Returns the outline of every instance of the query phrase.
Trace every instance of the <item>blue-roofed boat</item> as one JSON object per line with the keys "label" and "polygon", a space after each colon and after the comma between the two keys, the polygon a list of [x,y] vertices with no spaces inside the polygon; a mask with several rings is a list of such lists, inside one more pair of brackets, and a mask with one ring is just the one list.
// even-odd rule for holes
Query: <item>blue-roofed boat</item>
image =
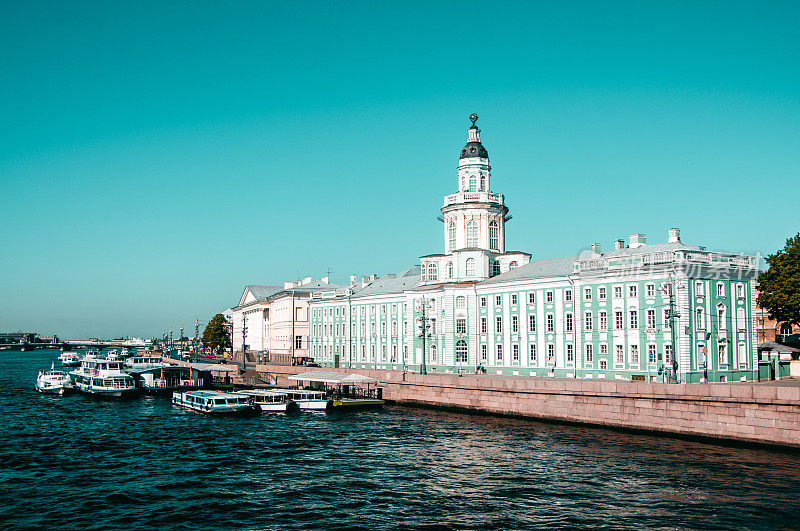
{"label": "blue-roofed boat", "polygon": [[248,395],[237,393],[229,393],[217,391],[199,390],[195,391],[174,392],[172,398],[172,403],[179,406],[196,411],[212,414],[234,414],[253,413],[259,411],[252,405],[252,399]]}

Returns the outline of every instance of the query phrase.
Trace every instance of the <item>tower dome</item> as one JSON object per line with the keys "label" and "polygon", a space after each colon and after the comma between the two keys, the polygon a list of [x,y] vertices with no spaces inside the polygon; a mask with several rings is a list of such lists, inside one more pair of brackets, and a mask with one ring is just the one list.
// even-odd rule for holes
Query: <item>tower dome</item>
{"label": "tower dome", "polygon": [[472,124],[468,132],[468,142],[462,150],[460,155],[460,159],[471,158],[480,158],[489,159],[488,151],[485,149],[480,140],[480,129],[477,128],[476,123],[478,116],[474,112],[469,118],[471,120]]}

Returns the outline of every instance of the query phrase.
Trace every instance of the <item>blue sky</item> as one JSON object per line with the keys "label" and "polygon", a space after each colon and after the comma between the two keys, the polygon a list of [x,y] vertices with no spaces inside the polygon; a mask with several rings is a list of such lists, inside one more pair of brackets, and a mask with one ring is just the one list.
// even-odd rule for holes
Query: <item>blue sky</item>
{"label": "blue sky", "polygon": [[798,2],[403,2],[156,2],[5,2],[0,5],[0,177],[3,189],[0,276],[0,330],[35,330],[70,337],[161,334],[235,305],[245,284],[275,284],[332,270],[333,281],[344,281],[349,274],[393,273],[442,248],[441,224],[436,220],[442,196],[456,190],[456,165],[472,112],[476,112],[493,168],[493,190],[504,193],[514,218],[508,227],[508,247],[544,258],[574,254],[596,240],[608,249],[614,239],[641,231],[652,241],[665,241],[667,227],[680,226],[684,242],[732,252],[772,252],[798,231],[797,208],[800,161],[800,49]]}

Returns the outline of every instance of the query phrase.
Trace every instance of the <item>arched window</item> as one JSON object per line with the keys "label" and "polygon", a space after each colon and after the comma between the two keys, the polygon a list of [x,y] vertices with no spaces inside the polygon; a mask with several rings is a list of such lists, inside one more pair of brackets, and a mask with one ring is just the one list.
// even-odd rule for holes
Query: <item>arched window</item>
{"label": "arched window", "polygon": [[495,260],[492,262],[490,274],[491,277],[499,275],[501,273],[501,269],[500,262]]}
{"label": "arched window", "polygon": [[460,340],[456,342],[455,351],[455,363],[466,363],[468,358],[467,353],[467,344],[464,340]]}
{"label": "arched window", "polygon": [[432,363],[437,363],[437,346],[433,343],[430,348],[430,360],[428,360]]}
{"label": "arched window", "polygon": [[427,265],[423,263],[421,267],[421,278],[422,282],[425,282],[427,278],[426,271],[427,273]]}
{"label": "arched window", "polygon": [[498,249],[498,240],[499,240],[498,236],[499,232],[498,227],[498,223],[494,220],[489,223],[489,245],[490,249]]}
{"label": "arched window", "polygon": [[450,221],[448,225],[448,234],[449,250],[452,251],[456,248],[456,226],[454,221]]}
{"label": "arched window", "polygon": [[475,260],[472,258],[468,258],[466,261],[466,275],[467,277],[471,277],[475,276]]}
{"label": "arched window", "polygon": [[518,267],[518,263],[517,261],[513,261],[509,263],[509,270],[512,270],[517,268]]}
{"label": "arched window", "polygon": [[466,177],[462,175],[461,178],[461,187],[460,185],[461,191],[465,191],[466,189]]}
{"label": "arched window", "polygon": [[437,264],[431,262],[428,266],[427,278],[429,282],[436,281],[438,281],[438,271]]}
{"label": "arched window", "polygon": [[458,309],[465,309],[466,307],[466,298],[463,296],[457,296],[455,302],[455,308]]}
{"label": "arched window", "polygon": [[478,247],[478,223],[475,221],[468,221],[466,228],[466,246],[470,248]]}
{"label": "arched window", "polygon": [[480,180],[480,190],[482,191],[486,191],[486,180],[485,175],[482,174]]}
{"label": "arched window", "polygon": [[469,192],[473,192],[477,191],[477,179],[475,175],[471,175],[469,181]]}
{"label": "arched window", "polygon": [[453,264],[452,262],[448,262],[447,265],[447,277],[449,278],[453,278]]}

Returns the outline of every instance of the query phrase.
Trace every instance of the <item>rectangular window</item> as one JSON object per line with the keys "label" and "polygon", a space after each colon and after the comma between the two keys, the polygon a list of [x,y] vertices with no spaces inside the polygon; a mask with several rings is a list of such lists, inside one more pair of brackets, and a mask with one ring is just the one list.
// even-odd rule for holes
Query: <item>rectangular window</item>
{"label": "rectangular window", "polygon": [[600,347],[600,355],[603,356],[607,356],[608,354],[608,345],[606,344],[601,344]]}
{"label": "rectangular window", "polygon": [[386,334],[386,322],[381,322],[381,336],[385,336]]}
{"label": "rectangular window", "polygon": [[623,290],[622,286],[614,286],[614,298],[622,298],[623,296]]}
{"label": "rectangular window", "polygon": [[630,298],[634,298],[638,296],[638,289],[637,285],[629,285],[628,288],[628,295]]}
{"label": "rectangular window", "polygon": [[704,282],[702,281],[697,281],[695,284],[695,294],[698,296],[704,296]]}
{"label": "rectangular window", "polygon": [[513,344],[512,347],[512,360],[515,362],[519,362],[519,345],[517,344]]}
{"label": "rectangular window", "polygon": [[299,336],[295,336],[295,349],[302,349],[302,336],[298,335]]}
{"label": "rectangular window", "polygon": [[600,360],[599,362],[599,366],[600,370],[606,370],[607,368],[607,361],[605,360]]}
{"label": "rectangular window", "polygon": [[584,289],[584,300],[587,301],[591,301],[592,299],[592,288],[588,287]]}
{"label": "rectangular window", "polygon": [[599,314],[599,329],[602,330],[607,330],[608,328],[608,323],[607,312],[605,311],[600,311]]}
{"label": "rectangular window", "polygon": [[460,319],[456,319],[456,334],[466,334],[467,330],[466,319],[458,318]]}
{"label": "rectangular window", "polygon": [[648,309],[646,314],[647,316],[647,328],[651,330],[655,330],[656,328],[656,313],[654,309]]}
{"label": "rectangular window", "polygon": [[529,347],[529,359],[531,363],[535,363],[536,361],[536,345],[534,344],[530,344]]}
{"label": "rectangular window", "polygon": [[519,330],[518,316],[514,315],[513,317],[512,315],[512,333],[517,333]]}
{"label": "rectangular window", "polygon": [[724,297],[725,295],[725,287],[723,283],[718,283],[717,286],[717,296],[720,297]]}
{"label": "rectangular window", "polygon": [[397,323],[396,321],[392,321],[392,336],[396,336],[397,334]]}
{"label": "rectangular window", "polygon": [[565,315],[565,332],[569,332],[573,331],[573,314],[569,313],[568,313],[566,314]]}
{"label": "rectangular window", "polygon": [[587,311],[586,313],[585,311],[585,331],[589,331],[593,330],[593,315],[591,311]]}
{"label": "rectangular window", "polygon": [[397,361],[397,345],[392,345],[392,354],[390,362],[392,363],[396,363]]}
{"label": "rectangular window", "polygon": [[496,316],[496,333],[502,333],[502,317],[498,316],[497,318]]}
{"label": "rectangular window", "polygon": [[588,364],[593,362],[593,345],[591,344],[586,344],[585,347],[585,360]]}
{"label": "rectangular window", "polygon": [[496,359],[498,362],[502,362],[503,356],[503,349],[501,344],[497,344],[496,347]]}
{"label": "rectangular window", "polygon": [[430,319],[429,324],[429,334],[434,336],[437,332],[436,331],[436,319]]}
{"label": "rectangular window", "polygon": [[650,298],[651,297],[655,297],[655,285],[649,282],[646,286],[646,296]]}
{"label": "rectangular window", "polygon": [[546,295],[546,302],[548,303],[552,303],[553,301],[553,291],[547,291],[545,297]]}
{"label": "rectangular window", "polygon": [[616,311],[615,314],[615,329],[616,329],[620,330],[624,328],[624,324],[623,313],[622,311]]}
{"label": "rectangular window", "polygon": [[536,317],[533,313],[528,316],[528,322],[529,332],[535,332],[536,330]]}
{"label": "rectangular window", "polygon": [[487,345],[483,344],[481,346],[481,360],[485,362],[487,361]]}
{"label": "rectangular window", "polygon": [[698,330],[702,330],[706,329],[705,322],[704,308],[696,308],[696,325]]}
{"label": "rectangular window", "polygon": [[638,345],[631,345],[630,348],[630,362],[633,364],[638,364],[639,362],[639,350]]}
{"label": "rectangular window", "polygon": [[598,299],[601,300],[606,300],[607,298],[607,291],[606,287],[599,287],[598,290]]}
{"label": "rectangular window", "polygon": [[656,346],[653,344],[649,344],[648,347],[648,363],[652,364],[657,362]]}
{"label": "rectangular window", "polygon": [[496,295],[495,298],[495,305],[497,306],[501,306],[502,304],[502,296],[500,295]]}
{"label": "rectangular window", "polygon": [[487,307],[487,297],[483,296],[481,297],[480,298],[480,306],[483,307]]}
{"label": "rectangular window", "polygon": [[488,331],[487,322],[487,318],[485,317],[481,317],[480,320],[480,332],[485,335]]}
{"label": "rectangular window", "polygon": [[569,343],[567,344],[566,345],[566,361],[569,362],[573,362],[574,360],[574,348],[573,344]]}
{"label": "rectangular window", "polygon": [[666,307],[663,311],[663,325],[664,329],[668,329],[667,330],[671,328],[670,309]]}
{"label": "rectangular window", "polygon": [[668,344],[664,346],[664,360],[666,364],[667,364],[671,363],[672,357],[672,345]]}
{"label": "rectangular window", "polygon": [[616,363],[624,363],[624,349],[623,345],[617,345],[615,346],[616,352]]}
{"label": "rectangular window", "polygon": [[528,304],[535,304],[535,293],[533,292],[529,292],[528,295]]}
{"label": "rectangular window", "polygon": [[744,285],[740,283],[738,284],[737,285],[737,297],[739,298],[743,298],[744,296]]}
{"label": "rectangular window", "polygon": [[638,311],[634,310],[629,311],[630,323],[630,329],[638,329]]}
{"label": "rectangular window", "polygon": [[568,289],[564,291],[564,300],[568,302],[572,301],[572,290]]}
{"label": "rectangular window", "polygon": [[554,344],[550,343],[547,346],[548,351],[547,354],[547,361],[550,362],[554,362],[555,358],[555,348]]}
{"label": "rectangular window", "polygon": [[553,332],[554,330],[554,318],[553,314],[547,314],[546,319],[546,331],[549,332]]}
{"label": "rectangular window", "polygon": [[518,303],[518,295],[516,294],[511,294],[511,304],[512,306],[516,306]]}
{"label": "rectangular window", "polygon": [[381,315],[384,316],[386,315],[387,311],[386,305],[384,304],[385,305],[381,305]]}

